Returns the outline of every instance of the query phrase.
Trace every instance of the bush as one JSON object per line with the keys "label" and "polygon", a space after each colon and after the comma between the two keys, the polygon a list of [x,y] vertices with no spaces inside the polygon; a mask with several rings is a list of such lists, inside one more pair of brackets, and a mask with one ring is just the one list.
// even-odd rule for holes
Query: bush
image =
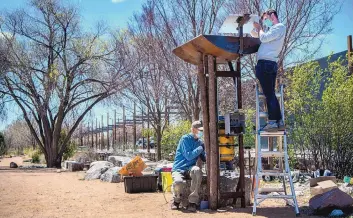
{"label": "bush", "polygon": [[69,143],[66,147],[63,154],[63,161],[65,161],[74,156],[74,155],[76,151],[76,144],[73,142],[69,142]]}
{"label": "bush", "polygon": [[168,156],[170,153],[175,152],[179,142],[180,138],[184,135],[190,132],[191,124],[189,121],[181,121],[174,125],[170,125],[164,132],[162,138],[162,151],[164,156]]}
{"label": "bush", "polygon": [[40,158],[41,152],[38,150],[37,150],[33,152],[31,157],[32,159],[32,163],[40,163]]}

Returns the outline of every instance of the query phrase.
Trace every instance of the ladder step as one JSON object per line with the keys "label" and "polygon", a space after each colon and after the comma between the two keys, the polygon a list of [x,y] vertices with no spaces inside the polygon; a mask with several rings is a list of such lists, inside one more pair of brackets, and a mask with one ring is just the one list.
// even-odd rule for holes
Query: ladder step
{"label": "ladder step", "polygon": [[262,176],[289,176],[289,173],[282,172],[276,171],[278,172],[259,172],[259,175]]}
{"label": "ladder step", "polygon": [[267,118],[268,117],[268,113],[266,112],[259,112],[259,116],[262,118]]}
{"label": "ladder step", "polygon": [[268,198],[277,199],[293,199],[293,196],[291,195],[258,195],[257,194],[256,199],[270,199]]}
{"label": "ladder step", "polygon": [[[261,99],[265,99],[265,95],[263,93],[259,93],[259,98]],[[277,92],[276,91],[276,96],[277,98],[281,97],[281,93]]]}
{"label": "ladder step", "polygon": [[265,151],[267,152],[262,152],[260,153],[261,157],[284,157],[284,152],[272,151]]}
{"label": "ladder step", "polygon": [[284,189],[282,188],[272,188],[268,187],[270,188],[261,188],[259,189],[259,193],[264,193],[279,192],[284,192]]}
{"label": "ladder step", "polygon": [[260,136],[270,136],[274,137],[278,136],[282,136],[286,135],[286,132],[284,131],[277,131],[271,132],[263,131],[259,131]]}

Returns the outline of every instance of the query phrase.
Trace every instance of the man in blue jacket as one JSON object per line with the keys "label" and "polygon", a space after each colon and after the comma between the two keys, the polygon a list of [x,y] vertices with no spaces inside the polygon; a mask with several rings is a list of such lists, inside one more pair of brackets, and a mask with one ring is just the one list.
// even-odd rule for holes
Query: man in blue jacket
{"label": "man in blue jacket", "polygon": [[180,140],[177,148],[174,162],[172,172],[173,183],[172,187],[173,197],[173,202],[171,206],[172,209],[178,209],[181,201],[181,193],[183,193],[184,179],[186,177],[191,177],[191,185],[190,189],[191,193],[188,198],[189,201],[188,210],[194,212],[196,211],[196,207],[199,202],[199,189],[201,185],[202,177],[202,172],[200,168],[196,164],[199,157],[205,162],[206,160],[204,148],[204,145],[201,139],[203,135],[203,130],[202,123],[199,121],[192,122],[191,133],[184,135]]}

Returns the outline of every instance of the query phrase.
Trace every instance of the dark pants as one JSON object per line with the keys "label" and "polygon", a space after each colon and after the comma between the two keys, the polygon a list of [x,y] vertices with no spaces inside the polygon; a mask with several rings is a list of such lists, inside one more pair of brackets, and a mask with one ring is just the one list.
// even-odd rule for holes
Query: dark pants
{"label": "dark pants", "polygon": [[260,83],[264,94],[266,98],[266,100],[268,111],[268,115],[269,115],[268,119],[272,121],[277,121],[282,119],[279,102],[278,101],[277,97],[275,95],[275,85],[278,67],[276,62],[264,60],[258,60],[258,62],[256,66],[256,76]]}

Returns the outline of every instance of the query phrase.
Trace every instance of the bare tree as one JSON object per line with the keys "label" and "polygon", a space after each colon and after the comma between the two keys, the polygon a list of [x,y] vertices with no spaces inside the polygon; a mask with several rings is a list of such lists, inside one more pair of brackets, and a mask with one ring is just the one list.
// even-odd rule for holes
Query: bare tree
{"label": "bare tree", "polygon": [[[332,21],[334,17],[339,11],[342,4],[342,0],[257,0],[238,0],[240,1],[227,0],[225,6],[226,14],[248,13],[261,15],[266,9],[273,8],[278,12],[279,20],[285,25],[287,29],[283,48],[279,56],[279,76],[282,77],[284,72],[284,68],[291,65],[305,62],[315,57],[315,56],[319,51],[326,35],[332,32]],[[250,75],[247,75],[254,78],[252,73],[256,64],[255,56],[253,54],[244,65],[249,69]]]}
{"label": "bare tree", "polygon": [[22,152],[24,148],[33,147],[33,138],[29,128],[25,120],[16,120],[8,126],[7,126],[5,132],[4,130],[4,135],[7,148],[7,149],[14,150],[20,153]]}
{"label": "bare tree", "polygon": [[157,146],[157,159],[161,160],[161,141],[163,132],[168,124],[168,107],[170,104],[170,98],[172,95],[171,85],[167,77],[166,72],[167,60],[161,55],[166,49],[163,39],[153,27],[154,21],[154,11],[150,4],[146,4],[143,8],[143,13],[134,15],[134,22],[130,24],[129,28],[131,39],[134,42],[131,48],[134,52],[132,58],[138,60],[136,63],[136,67],[131,81],[129,93],[134,98],[141,103],[142,107],[146,107],[148,110],[144,109],[144,114],[150,116],[151,124],[156,133],[157,138],[156,142]]}
{"label": "bare tree", "polygon": [[199,119],[200,111],[200,94],[196,71],[196,67],[184,62],[171,53],[174,48],[201,34],[210,34],[214,31],[214,27],[223,4],[224,0],[215,1],[211,0],[151,0],[144,6],[149,9],[154,18],[150,22],[151,28],[163,44],[160,55],[165,59],[165,65],[163,65],[167,78],[170,81],[174,95],[172,103],[179,105],[181,111],[185,114],[185,118],[191,121]]}
{"label": "bare tree", "polygon": [[[63,4],[60,0],[31,0],[30,4],[31,8],[19,10],[9,13],[4,13],[4,19],[0,26],[1,34],[5,40],[6,48],[6,60],[9,64],[9,68],[5,73],[0,92],[13,100],[20,109],[37,143],[44,153],[48,167],[61,167],[62,156],[68,142],[81,121],[90,109],[99,102],[115,93],[124,87],[124,82],[128,75],[127,70],[122,68],[121,63],[126,61],[124,51],[119,49],[123,44],[120,37],[113,35],[107,35],[107,29],[102,25],[97,25],[95,33],[85,33],[80,29],[79,14],[75,7]],[[63,125],[66,119],[71,119],[72,123],[64,140],[59,140]],[[129,66],[125,62],[123,66]]]}

